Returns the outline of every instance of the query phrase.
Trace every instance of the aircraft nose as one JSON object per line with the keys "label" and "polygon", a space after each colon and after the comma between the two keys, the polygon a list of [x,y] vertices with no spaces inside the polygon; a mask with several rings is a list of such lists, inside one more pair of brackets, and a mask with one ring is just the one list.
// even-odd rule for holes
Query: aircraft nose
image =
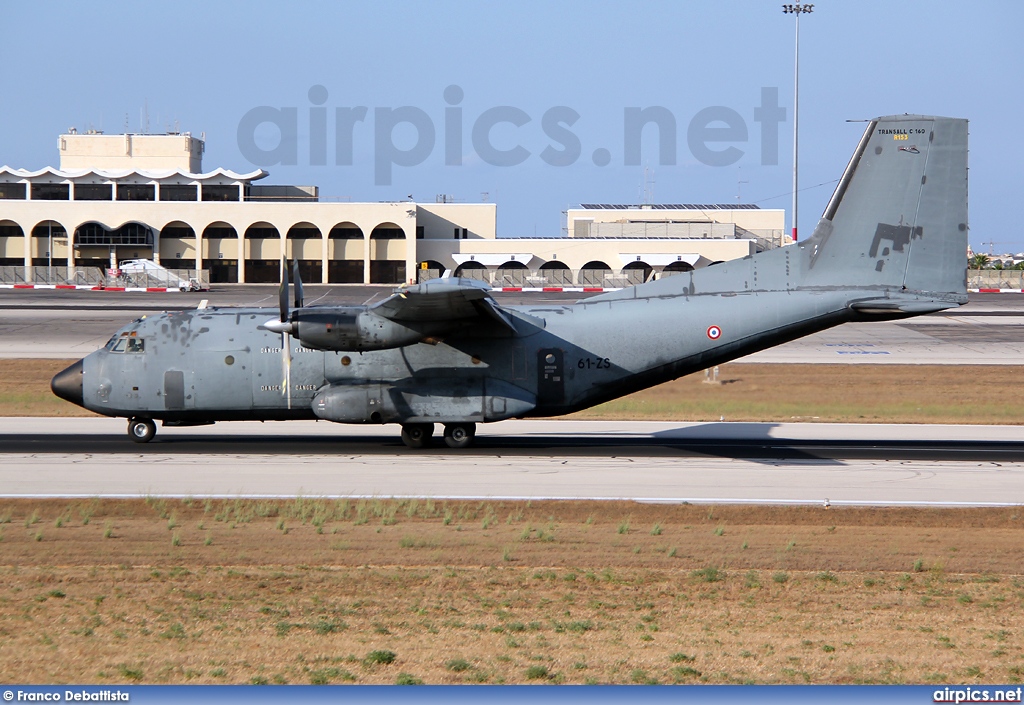
{"label": "aircraft nose", "polygon": [[84,395],[83,390],[83,361],[80,360],[57,374],[51,381],[51,389],[55,395],[76,405],[83,406]]}

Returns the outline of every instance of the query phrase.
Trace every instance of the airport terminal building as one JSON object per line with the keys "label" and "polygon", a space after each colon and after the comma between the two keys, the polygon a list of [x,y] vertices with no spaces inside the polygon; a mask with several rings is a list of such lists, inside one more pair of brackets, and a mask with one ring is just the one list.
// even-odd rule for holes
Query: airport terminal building
{"label": "airport terminal building", "polygon": [[498,286],[622,286],[747,255],[786,243],[783,211],[748,205],[684,204],[588,204],[568,211],[565,236],[545,238],[497,238],[497,204],[405,201],[365,203],[322,200],[316,186],[263,185],[267,171],[202,170],[203,140],[187,134],[79,134],[72,130],[59,137],[60,166],[32,171],[0,166],[0,267],[31,283],[59,266],[69,279],[78,268],[114,268],[125,259],[151,259],[169,269],[207,271],[211,283],[277,282],[282,257],[299,260],[303,280],[310,283],[403,283],[450,274],[478,277]]}

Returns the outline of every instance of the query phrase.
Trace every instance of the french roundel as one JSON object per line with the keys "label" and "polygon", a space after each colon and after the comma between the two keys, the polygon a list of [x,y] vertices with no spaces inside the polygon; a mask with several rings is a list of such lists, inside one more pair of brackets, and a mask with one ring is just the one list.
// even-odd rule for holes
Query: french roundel
{"label": "french roundel", "polygon": [[706,333],[708,338],[712,340],[716,340],[719,339],[722,333],[721,329],[716,325],[712,325],[707,329]]}

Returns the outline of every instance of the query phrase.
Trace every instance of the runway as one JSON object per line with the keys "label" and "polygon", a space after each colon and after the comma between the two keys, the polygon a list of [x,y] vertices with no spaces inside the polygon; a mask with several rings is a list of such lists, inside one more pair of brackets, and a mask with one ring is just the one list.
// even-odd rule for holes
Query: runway
{"label": "runway", "polygon": [[[847,324],[743,358],[737,362],[793,363],[1010,365],[1024,364],[1024,295],[972,294],[970,303],[955,310],[898,321]],[[69,292],[0,290],[0,357],[78,359],[103,346],[114,332],[133,319],[171,309],[194,308],[205,298],[210,306],[276,306],[276,288],[249,286],[199,294],[142,294],[118,295],[99,292]],[[382,299],[391,293],[390,287],[331,287],[322,285],[307,287],[307,303],[358,304]],[[497,302],[510,305],[568,304],[587,296],[573,293],[494,293]]]}
{"label": "runway", "polygon": [[[1014,505],[1024,502],[1024,430],[1009,427],[910,426],[802,424],[693,424],[555,421],[510,421],[481,427],[477,448],[456,453],[442,447],[413,453],[399,443],[397,427],[355,427],[312,422],[223,424],[194,428],[161,428],[154,443],[142,447],[126,440],[124,419],[0,419],[0,496],[294,496],[615,499],[668,502],[830,503],[894,505]],[[744,358],[742,362],[934,364],[1021,364],[1024,359],[1024,297],[981,294],[956,311],[893,322],[849,324]],[[79,358],[101,346],[113,331],[131,319],[167,308],[195,307],[203,297],[212,305],[274,306],[277,287],[238,287],[204,294],[130,295],[7,291],[0,293],[0,357]],[[360,303],[389,295],[388,287],[307,287],[307,302]],[[495,294],[505,304],[570,303],[577,294]]]}
{"label": "runway", "polygon": [[1003,506],[1024,504],[1024,429],[1013,427],[567,421],[510,421],[481,426],[475,449],[453,452],[442,445],[421,452],[406,449],[397,438],[397,427],[347,427],[322,422],[230,423],[191,428],[161,428],[152,443],[140,446],[127,440],[124,420],[17,418],[0,423],[0,496],[121,497],[153,496],[286,497],[421,497],[478,499],[629,499],[643,502],[841,504],[866,505]]}

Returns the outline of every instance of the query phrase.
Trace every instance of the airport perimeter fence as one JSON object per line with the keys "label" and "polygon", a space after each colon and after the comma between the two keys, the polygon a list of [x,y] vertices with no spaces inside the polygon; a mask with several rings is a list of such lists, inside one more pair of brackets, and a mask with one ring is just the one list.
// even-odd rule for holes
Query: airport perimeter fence
{"label": "airport perimeter fence", "polygon": [[140,273],[131,273],[88,266],[78,267],[56,266],[0,266],[0,284],[27,285],[66,285],[111,288],[159,288],[196,290],[209,288],[209,270],[171,269]]}
{"label": "airport perimeter fence", "polygon": [[[179,269],[142,273],[118,273],[96,267],[34,266],[27,268],[23,266],[0,266],[0,284],[13,285],[36,284],[139,288],[189,288],[209,289],[209,270]],[[494,287],[507,288],[550,288],[589,287],[616,288],[636,285],[654,279],[681,273],[676,271],[655,272],[639,269],[616,273],[611,270],[599,269],[572,270],[568,269],[536,270],[517,269],[511,270],[461,269],[460,276],[483,281]],[[1024,290],[1024,270],[967,270],[968,289]],[[419,283],[452,273],[433,269],[421,270],[417,271]]]}
{"label": "airport perimeter fence", "polygon": [[968,289],[1024,289],[1024,270],[968,270]]}
{"label": "airport perimeter fence", "polygon": [[123,286],[127,288],[159,288],[193,290],[209,290],[209,270],[179,269],[167,269],[154,271],[136,272],[107,271],[107,286]]}
{"label": "airport perimeter fence", "polygon": [[[538,270],[516,269],[508,270],[462,267],[459,271],[459,276],[483,281],[497,288],[547,288],[590,287],[617,288],[631,286],[683,272],[634,269],[618,273],[606,269],[587,269],[581,270],[559,269]],[[1024,270],[967,270],[968,289],[1024,290]],[[452,274],[435,269],[417,270],[420,282]]]}
{"label": "airport perimeter fence", "polygon": [[[458,270],[458,276],[482,281],[496,288],[559,288],[582,287],[619,288],[637,285],[651,280],[682,273],[678,271],[669,271],[657,272],[653,270],[635,269],[617,273],[609,269],[585,269],[581,270],[561,269],[536,270],[520,269],[503,269],[467,268],[463,267]],[[454,272],[445,272],[435,269],[419,269],[418,274],[418,282],[423,282],[443,276],[453,276]]]}
{"label": "airport perimeter fence", "polygon": [[97,267],[37,266],[1,266],[0,271],[0,284],[47,284],[89,286],[98,286],[104,284],[104,271]]}

